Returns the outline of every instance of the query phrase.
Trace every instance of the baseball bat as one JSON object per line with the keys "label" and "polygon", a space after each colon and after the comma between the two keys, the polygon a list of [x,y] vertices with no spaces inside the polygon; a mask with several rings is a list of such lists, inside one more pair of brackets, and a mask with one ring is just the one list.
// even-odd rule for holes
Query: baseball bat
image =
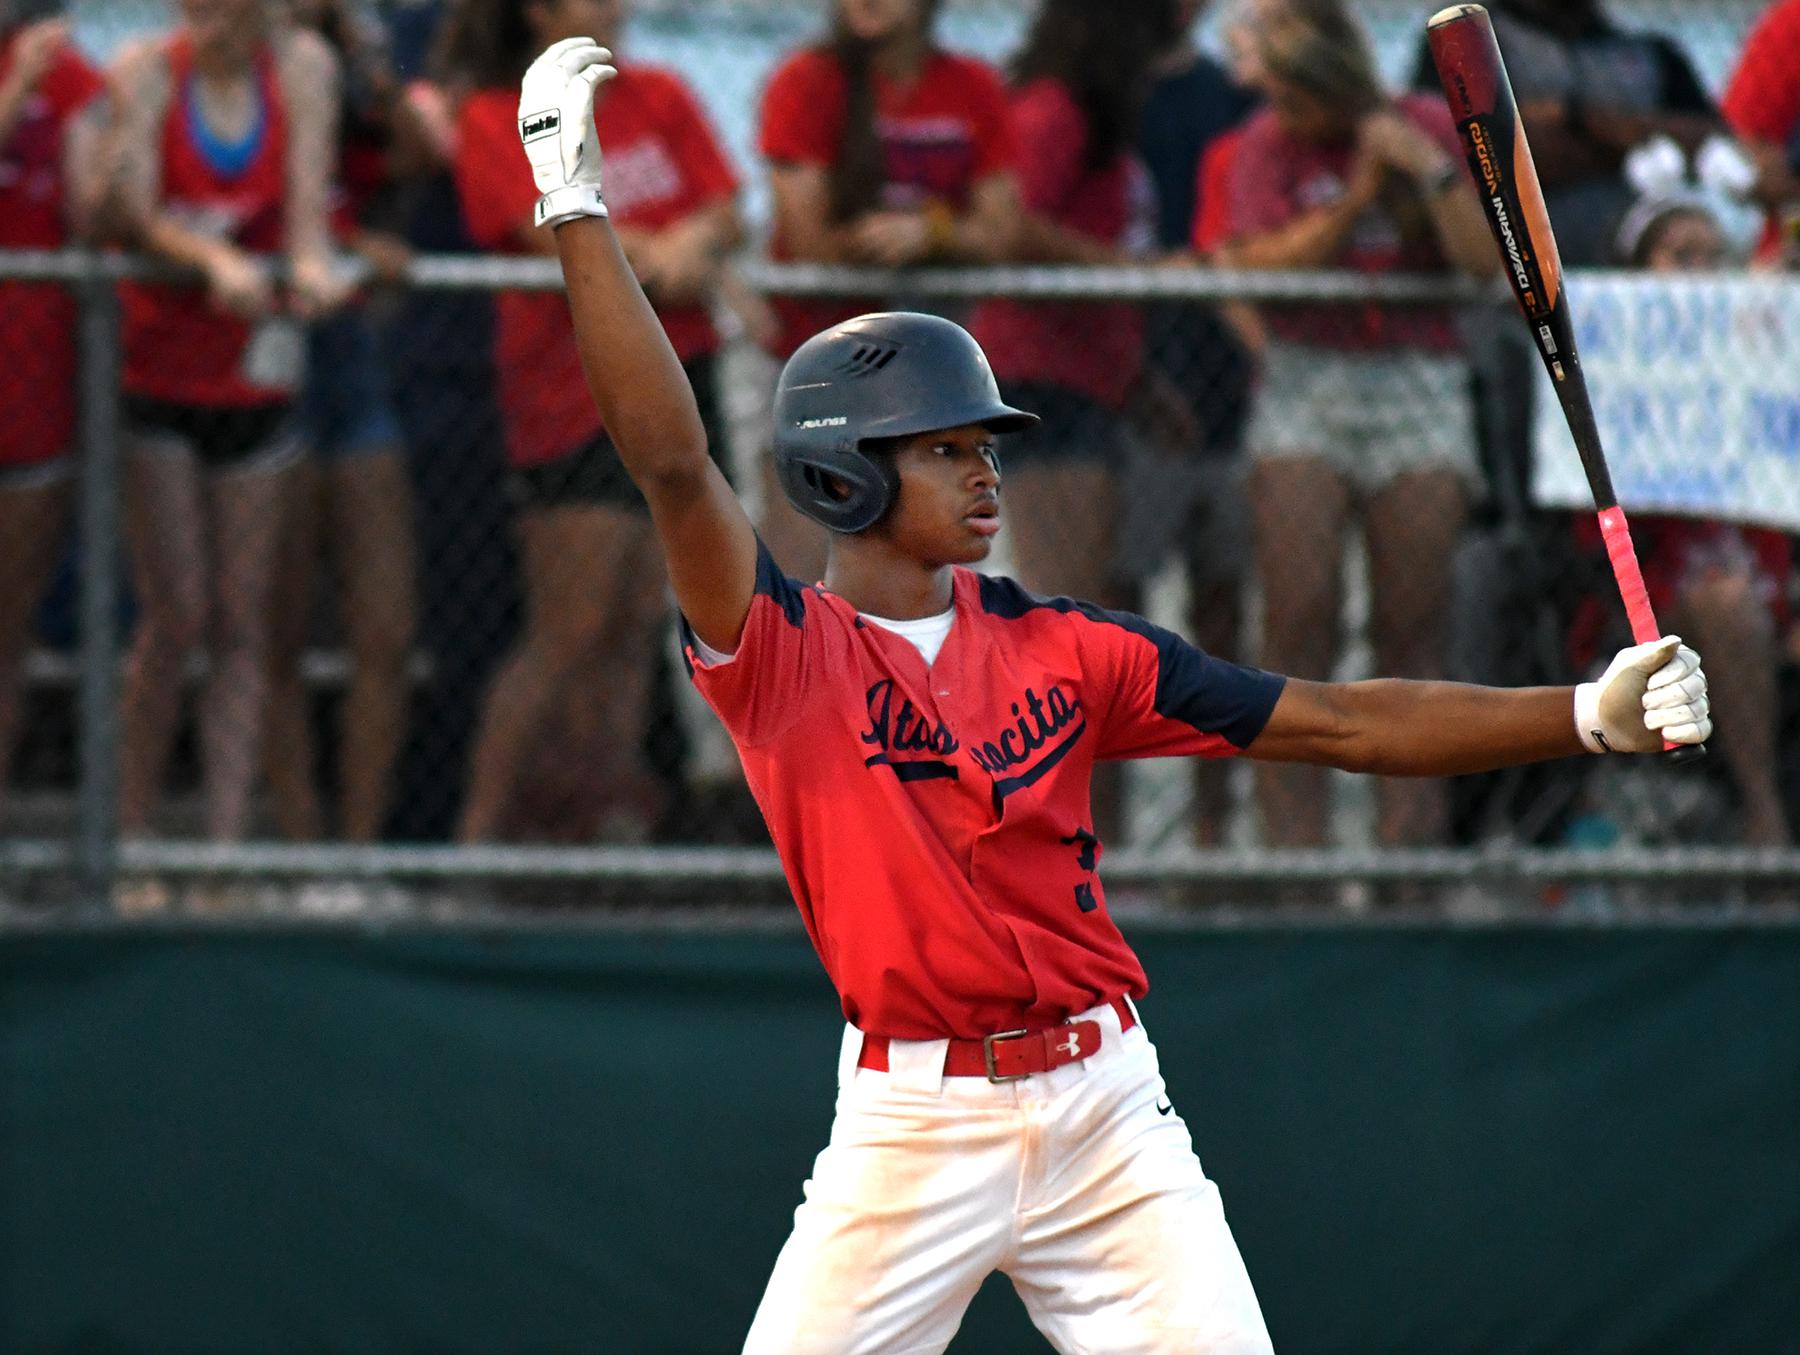
{"label": "baseball bat", "polygon": [[[1644,583],[1624,511],[1618,504],[1575,342],[1557,246],[1534,163],[1490,17],[1480,4],[1451,4],[1427,20],[1428,43],[1510,286],[1525,316],[1578,451],[1594,501],[1606,549],[1636,644],[1654,641],[1661,635]],[[1668,759],[1682,761],[1704,755],[1704,746],[1664,744]]]}

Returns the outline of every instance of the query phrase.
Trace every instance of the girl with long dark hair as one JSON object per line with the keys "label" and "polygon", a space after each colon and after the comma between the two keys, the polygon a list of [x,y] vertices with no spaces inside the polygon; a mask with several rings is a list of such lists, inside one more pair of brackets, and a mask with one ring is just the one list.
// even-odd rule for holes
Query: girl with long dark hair
{"label": "girl with long dark hair", "polygon": [[[527,613],[524,632],[491,688],[475,747],[459,835],[469,842],[515,833],[521,773],[536,750],[547,745],[578,749],[579,785],[547,831],[560,839],[643,838],[658,820],[663,792],[643,752],[657,644],[668,622],[665,575],[657,563],[643,498],[625,473],[610,435],[583,389],[566,303],[554,293],[510,293],[497,299],[497,366],[512,490],[522,539]],[[720,339],[706,309],[727,252],[740,240],[736,178],[687,83],[671,71],[626,61],[603,93],[603,144],[619,174],[613,221],[712,429],[718,427],[715,361]],[[462,0],[445,30],[442,60],[447,77],[460,87],[455,171],[466,220],[476,241],[501,252],[543,254],[553,245],[531,222],[536,192],[516,146],[516,86],[533,52],[564,37],[584,36],[616,46],[627,15],[624,0]]]}
{"label": "girl with long dark hair", "polygon": [[[1178,31],[1174,0],[1128,0],[1102,7],[1083,0],[1045,0],[1014,64],[1010,115],[1016,172],[1026,213],[1014,256],[1038,262],[1114,263],[1145,252],[1153,245],[1153,197],[1147,172],[1135,152],[1140,116],[1156,60]],[[1109,594],[1119,463],[1119,419],[1143,363],[1143,312],[1134,305],[994,300],[977,307],[969,326],[988,353],[1008,400],[1034,408],[1043,419],[1009,451],[1009,496],[1016,508],[1008,535],[1020,581],[1039,592],[1101,598]]]}
{"label": "girl with long dark hair", "polygon": [[[768,162],[773,205],[769,252],[775,260],[900,266],[933,262],[998,262],[1011,255],[1018,211],[1004,82],[986,62],[942,49],[933,35],[939,0],[832,0],[828,37],[788,57],[772,75],[762,100],[758,148]],[[764,528],[784,565],[803,577],[814,577],[823,563],[823,540],[816,527],[790,511],[770,481]],[[867,300],[825,301],[776,298],[779,326],[771,351],[782,360],[816,330],[871,307]]]}

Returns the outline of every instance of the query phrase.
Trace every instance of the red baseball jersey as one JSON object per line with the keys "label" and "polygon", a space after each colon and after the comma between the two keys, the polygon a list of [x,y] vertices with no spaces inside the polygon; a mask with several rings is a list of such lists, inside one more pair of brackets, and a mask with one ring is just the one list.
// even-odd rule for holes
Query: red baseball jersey
{"label": "red baseball jersey", "polygon": [[[937,202],[959,213],[967,207],[971,189],[984,178],[1010,170],[1012,159],[1006,89],[998,72],[975,58],[935,51],[928,57],[915,82],[899,86],[875,72],[876,130],[882,146],[884,174],[880,206],[889,210],[915,210]],[[774,72],[763,96],[758,150],[773,163],[828,168],[835,162],[844,136],[848,110],[848,86],[841,63],[828,48],[811,48],[795,54]],[[779,297],[773,300],[782,323],[776,354],[785,358],[806,339],[840,321],[876,308],[875,302],[824,302]],[[778,231],[770,242],[770,257],[780,261],[792,257]]]}
{"label": "red baseball jersey", "polygon": [[[1015,93],[1010,118],[1020,195],[1026,209],[1082,235],[1124,248],[1137,235],[1147,247],[1153,239],[1154,192],[1146,169],[1132,153],[1122,152],[1100,170],[1087,167],[1088,125],[1079,104],[1061,81],[1042,77]],[[1144,344],[1143,310],[1135,305],[1024,301],[1002,298],[982,303],[968,323],[1000,380],[1046,382],[1072,390],[1114,409],[1122,407],[1141,370]]]}
{"label": "red baseball jersey", "polygon": [[[52,460],[72,450],[75,416],[75,306],[70,292],[55,285],[0,282],[0,313],[6,320],[0,337],[0,425],[8,431],[0,440],[0,466],[32,465]],[[63,172],[64,135],[69,121],[104,90],[104,81],[73,47],[64,45],[25,100],[12,130],[0,147],[0,248],[55,249],[66,242]],[[13,68],[18,30],[0,36],[0,83]]]}
{"label": "red baseball jersey", "polygon": [[[284,242],[287,150],[286,117],[272,52],[266,46],[255,59],[261,119],[250,135],[243,164],[222,170],[201,149],[207,135],[196,123],[191,39],[179,32],[167,42],[169,99],[161,130],[159,210],[179,218],[186,227],[259,253],[279,250]],[[251,407],[284,402],[292,392],[253,383],[242,372],[251,330],[250,325],[208,304],[203,291],[190,285],[128,284],[123,286],[124,389],[131,394],[200,407]]]}
{"label": "red baseball jersey", "polygon": [[[738,181],[700,107],[678,76],[654,67],[622,63],[617,76],[600,88],[597,125],[604,163],[604,194],[612,220],[619,226],[658,231],[736,193]],[[594,436],[602,427],[583,377],[566,301],[555,293],[500,293],[497,304],[497,363],[510,462],[518,467],[539,464],[564,456]],[[539,193],[518,142],[516,88],[477,90],[462,103],[458,116],[455,174],[466,223],[475,242],[500,252],[521,252],[516,233],[530,218]],[[672,345],[682,362],[717,348],[720,339],[703,305],[663,306],[656,310]]]}
{"label": "red baseball jersey", "polygon": [[813,944],[841,997],[846,1019],[867,1032],[905,1039],[964,1037],[1052,1024],[1116,996],[1146,992],[1144,971],[1109,914],[1097,869],[1103,849],[1092,828],[1089,781],[1096,760],[1168,755],[1235,756],[1261,733],[1282,689],[1282,678],[1217,660],[1141,618],[1059,598],[1036,598],[1009,580],[955,570],[953,624],[930,667],[909,641],[861,618],[843,598],[784,576],[764,547],[759,552],[755,595],[733,660],[709,666],[685,631],[688,671],[735,741]]}

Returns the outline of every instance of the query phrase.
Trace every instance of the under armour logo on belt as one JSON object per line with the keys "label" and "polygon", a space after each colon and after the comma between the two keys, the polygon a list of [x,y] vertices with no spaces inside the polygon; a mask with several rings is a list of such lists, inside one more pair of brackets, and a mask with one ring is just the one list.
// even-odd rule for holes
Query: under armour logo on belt
{"label": "under armour logo on belt", "polygon": [[1071,1031],[1066,1041],[1054,1047],[1064,1052],[1072,1059],[1078,1056],[1081,1052],[1078,1033]]}

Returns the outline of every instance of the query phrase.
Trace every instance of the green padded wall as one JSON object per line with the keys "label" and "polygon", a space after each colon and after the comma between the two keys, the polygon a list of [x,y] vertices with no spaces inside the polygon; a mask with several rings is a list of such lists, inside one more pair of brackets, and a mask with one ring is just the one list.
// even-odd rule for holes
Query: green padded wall
{"label": "green padded wall", "polygon": [[[0,1351],[311,1352],[733,1352],[828,1125],[839,1018],[802,936],[620,933],[260,934],[161,931],[12,938],[0,946]],[[1699,927],[1626,930],[1261,929],[1149,933],[1136,938],[1155,986],[1143,1009],[1175,1098],[1216,1178],[1281,1352],[1800,1351],[1800,930]],[[967,1355],[1045,1351],[1002,1281],[983,1291],[952,1350]]]}

